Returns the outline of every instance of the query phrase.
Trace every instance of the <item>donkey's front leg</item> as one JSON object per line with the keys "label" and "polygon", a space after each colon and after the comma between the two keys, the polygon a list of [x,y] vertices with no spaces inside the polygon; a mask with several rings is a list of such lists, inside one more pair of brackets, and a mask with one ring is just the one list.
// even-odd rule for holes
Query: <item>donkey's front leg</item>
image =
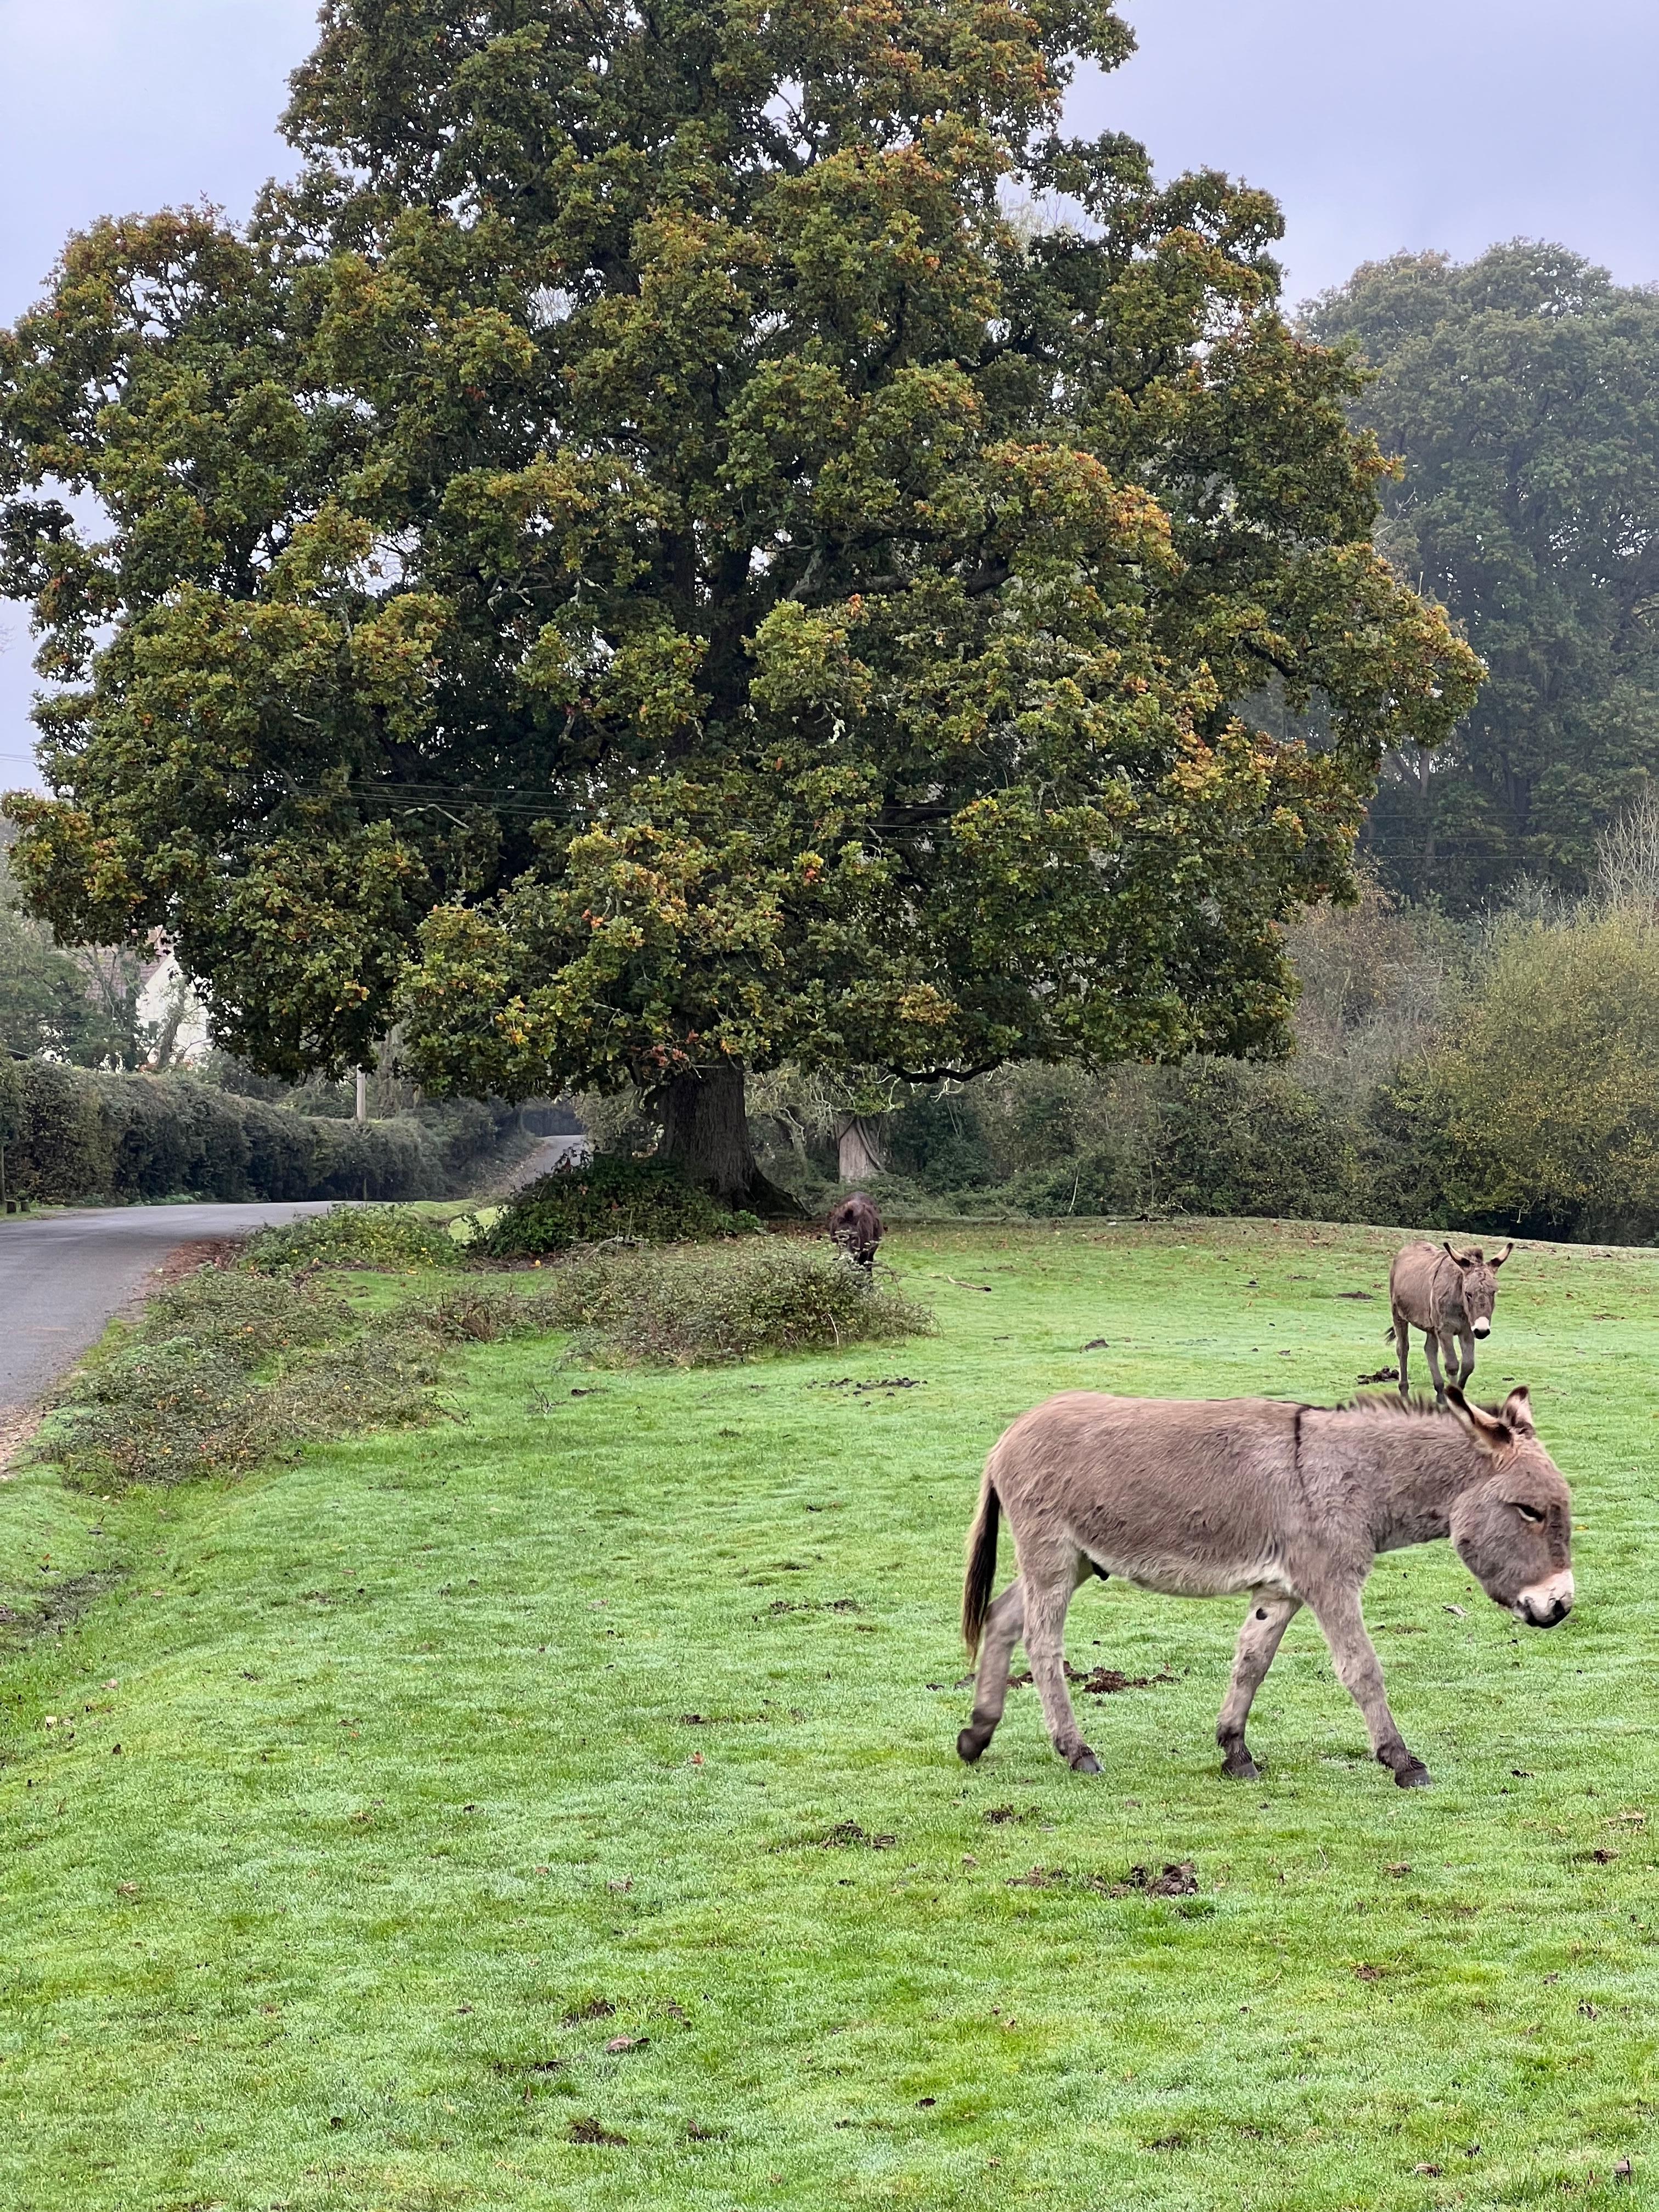
{"label": "donkey's front leg", "polygon": [[1388,1703],[1381,1666],[1364,1623],[1358,1585],[1335,1585],[1310,1598],[1316,1614],[1330,1650],[1338,1677],[1358,1705],[1366,1721],[1376,1759],[1390,1769],[1399,1787],[1426,1787],[1432,1779],[1427,1770],[1405,1744]]}
{"label": "donkey's front leg", "polygon": [[1260,1590],[1253,1595],[1250,1610],[1239,1633],[1230,1686],[1217,1726],[1217,1741],[1224,1753],[1223,1773],[1231,1778],[1256,1780],[1259,1772],[1247,1746],[1244,1733],[1253,1700],[1275,1656],[1285,1628],[1302,1604],[1299,1598]]}
{"label": "donkey's front leg", "polygon": [[976,1762],[987,1747],[1004,1713],[1012,1650],[1024,1627],[1023,1585],[1018,1578],[989,1608],[983,1628],[976,1680],[976,1694],[969,1724],[959,1732],[957,1752],[964,1762]]}
{"label": "donkey's front leg", "polygon": [[1457,1382],[1459,1389],[1465,1389],[1473,1374],[1475,1364],[1475,1341],[1472,1328],[1466,1324],[1458,1333],[1459,1356]]}
{"label": "donkey's front leg", "polygon": [[1064,1668],[1064,1626],[1071,1596],[1083,1570],[1077,1565],[1045,1562],[1041,1568],[1026,1564],[1023,1576],[1025,1591],[1024,1640],[1052,1741],[1059,1755],[1079,1773],[1095,1774],[1101,1771],[1097,1759],[1081,1735],[1066,1684]]}
{"label": "donkey's front leg", "polygon": [[[1425,1332],[1425,1350],[1437,1404],[1443,1407],[1447,1401],[1440,1360],[1440,1342],[1436,1332],[1431,1329]],[[1452,1359],[1451,1349],[1448,1345],[1446,1355],[1449,1365]]]}

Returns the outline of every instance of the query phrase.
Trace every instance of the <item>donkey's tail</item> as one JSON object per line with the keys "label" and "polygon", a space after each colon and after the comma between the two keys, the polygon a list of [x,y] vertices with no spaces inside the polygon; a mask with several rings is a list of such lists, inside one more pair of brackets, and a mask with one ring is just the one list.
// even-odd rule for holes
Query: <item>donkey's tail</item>
{"label": "donkey's tail", "polygon": [[998,1544],[1000,1501],[994,1484],[991,1462],[988,1462],[981,1486],[977,1512],[969,1534],[962,1610],[962,1627],[970,1661],[976,1657],[994,1587]]}

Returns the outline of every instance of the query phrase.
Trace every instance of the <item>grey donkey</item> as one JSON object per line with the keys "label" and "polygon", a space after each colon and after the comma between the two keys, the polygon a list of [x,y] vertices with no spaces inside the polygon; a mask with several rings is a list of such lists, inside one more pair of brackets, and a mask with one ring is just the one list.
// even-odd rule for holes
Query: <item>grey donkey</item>
{"label": "grey donkey", "polygon": [[1390,1272],[1391,1334],[1397,1347],[1400,1396],[1407,1398],[1408,1330],[1413,1327],[1424,1332],[1425,1353],[1437,1397],[1443,1401],[1447,1392],[1440,1365],[1441,1356],[1458,1389],[1465,1388],[1475,1368],[1474,1345],[1489,1334],[1495,1307],[1496,1274],[1514,1249],[1509,1243],[1488,1261],[1479,1248],[1460,1254],[1447,1244],[1421,1241],[1404,1247],[1395,1257]]}
{"label": "grey donkey", "polygon": [[[1401,1737],[1363,1616],[1360,1595],[1377,1553],[1446,1537],[1491,1598],[1530,1626],[1554,1626],[1573,1606],[1569,1488],[1536,1436],[1527,1390],[1513,1390],[1501,1409],[1481,1410],[1451,1386],[1446,1411],[1376,1396],[1330,1410],[1258,1399],[1212,1401],[1140,1400],[1075,1391],[1058,1395],[1019,1419],[990,1451],[969,1541],[962,1623],[970,1656],[980,1654],[975,1707],[957,1749],[970,1763],[982,1754],[1003,1714],[1013,1645],[1023,1639],[1054,1749],[1079,1773],[1101,1771],[1079,1727],[1066,1685],[1062,1634],[1072,1594],[1087,1578],[1115,1575],[1158,1593],[1204,1597],[1250,1595],[1217,1732],[1227,1776],[1256,1778],[1244,1734],[1249,1710],[1289,1622],[1304,1603],[1312,1607],[1343,1683],[1364,1713],[1375,1755],[1402,1788],[1426,1785],[1430,1773]],[[1000,1510],[1006,1512],[1018,1553],[1018,1577],[993,1604]]]}

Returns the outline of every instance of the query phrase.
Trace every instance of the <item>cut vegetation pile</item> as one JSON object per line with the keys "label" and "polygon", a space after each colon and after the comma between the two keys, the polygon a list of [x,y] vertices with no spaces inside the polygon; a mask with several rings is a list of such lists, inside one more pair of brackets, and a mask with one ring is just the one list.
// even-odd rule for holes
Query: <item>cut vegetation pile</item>
{"label": "cut vegetation pile", "polygon": [[465,1264],[466,1252],[441,1223],[405,1209],[349,1206],[259,1231],[249,1241],[242,1265],[265,1274],[287,1274],[326,1267],[385,1269],[456,1268]]}
{"label": "cut vegetation pile", "polygon": [[41,1446],[72,1484],[99,1490],[241,1471],[315,1440],[428,1420],[437,1409],[432,1391],[447,1346],[549,1325],[531,1301],[514,1297],[509,1285],[478,1285],[372,1313],[301,1280],[209,1267],[152,1302],[141,1322],[111,1350],[72,1377]]}
{"label": "cut vegetation pile", "polygon": [[[206,1267],[151,1301],[139,1323],[71,1378],[40,1447],[73,1484],[101,1492],[243,1471],[321,1439],[427,1422],[442,1410],[434,1391],[447,1349],[498,1339],[574,1331],[577,1356],[612,1366],[724,1364],[769,1352],[815,1351],[908,1334],[931,1326],[927,1310],[879,1288],[837,1252],[771,1237],[661,1249],[598,1247],[527,1280],[472,1272],[434,1287],[434,1272],[465,1269],[469,1256],[441,1224],[413,1213],[353,1207],[258,1234],[235,1265]],[[426,1276],[426,1284],[398,1285],[389,1304],[329,1286],[325,1270]]]}
{"label": "cut vegetation pile", "polygon": [[875,1286],[855,1264],[837,1252],[788,1239],[759,1237],[725,1247],[684,1246],[660,1252],[600,1250],[568,1261],[554,1273],[547,1294],[562,1323],[579,1330],[579,1348],[601,1364],[687,1366],[739,1361],[765,1352],[809,1352],[926,1332],[933,1326],[928,1310],[887,1289]]}

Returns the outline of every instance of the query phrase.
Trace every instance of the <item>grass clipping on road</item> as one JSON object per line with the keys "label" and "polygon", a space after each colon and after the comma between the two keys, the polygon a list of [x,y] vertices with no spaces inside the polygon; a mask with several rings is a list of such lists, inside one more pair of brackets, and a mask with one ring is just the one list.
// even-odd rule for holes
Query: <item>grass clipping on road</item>
{"label": "grass clipping on road", "polygon": [[656,1249],[599,1249],[528,1280],[471,1273],[435,1292],[401,1279],[386,1305],[367,1308],[315,1278],[319,1264],[364,1268],[368,1251],[429,1277],[436,1249],[429,1224],[411,1220],[407,1238],[390,1229],[330,1239],[319,1223],[258,1237],[241,1263],[205,1268],[151,1300],[139,1324],[72,1376],[39,1448],[73,1485],[100,1491],[240,1472],[320,1441],[429,1421],[445,1410],[436,1392],[446,1352],[459,1346],[573,1330],[575,1355],[603,1365],[726,1364],[772,1351],[806,1352],[917,1333],[931,1326],[927,1312],[870,1281],[840,1254],[783,1239]]}

